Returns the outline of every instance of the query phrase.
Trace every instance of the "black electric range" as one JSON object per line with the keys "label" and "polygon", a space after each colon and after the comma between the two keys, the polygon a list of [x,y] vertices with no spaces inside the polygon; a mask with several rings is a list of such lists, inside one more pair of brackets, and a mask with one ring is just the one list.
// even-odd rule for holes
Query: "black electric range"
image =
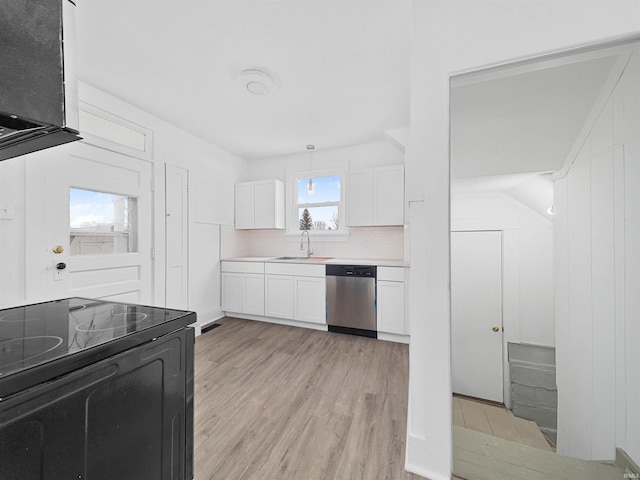
{"label": "black electric range", "polygon": [[80,298],[69,298],[54,301],[0,310],[0,399],[84,367],[182,328],[196,321],[195,313],[162,308]]}

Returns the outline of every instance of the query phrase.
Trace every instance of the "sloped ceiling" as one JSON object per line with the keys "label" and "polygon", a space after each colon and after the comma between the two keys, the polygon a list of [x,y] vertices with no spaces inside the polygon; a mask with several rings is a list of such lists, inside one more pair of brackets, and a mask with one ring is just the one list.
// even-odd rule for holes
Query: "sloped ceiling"
{"label": "sloped ceiling", "polygon": [[522,173],[555,171],[561,168],[598,98],[617,60],[615,55],[512,75],[508,75],[488,81],[455,87],[451,90],[451,170],[453,179]]}

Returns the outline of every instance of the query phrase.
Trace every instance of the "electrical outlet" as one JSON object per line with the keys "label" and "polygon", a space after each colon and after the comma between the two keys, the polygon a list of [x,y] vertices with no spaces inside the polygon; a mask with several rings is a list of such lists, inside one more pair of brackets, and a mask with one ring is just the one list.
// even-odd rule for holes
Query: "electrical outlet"
{"label": "electrical outlet", "polygon": [[13,220],[14,218],[14,205],[10,204],[2,204],[4,205],[0,205],[0,220]]}

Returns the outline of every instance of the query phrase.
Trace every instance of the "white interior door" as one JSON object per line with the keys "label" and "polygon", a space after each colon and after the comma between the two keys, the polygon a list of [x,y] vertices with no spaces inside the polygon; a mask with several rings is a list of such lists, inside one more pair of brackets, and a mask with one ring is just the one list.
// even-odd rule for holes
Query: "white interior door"
{"label": "white interior door", "polygon": [[165,297],[167,308],[188,309],[188,171],[182,168],[166,164],[166,208],[165,212],[166,244],[166,288]]}
{"label": "white interior door", "polygon": [[503,403],[503,345],[502,322],[502,233],[497,231],[478,231],[474,232],[451,232],[451,306],[452,328],[452,382],[453,392]]}
{"label": "white interior door", "polygon": [[28,160],[26,169],[27,267],[27,298],[34,301],[76,296],[151,304],[153,299],[152,270],[152,238],[153,214],[151,188],[152,168],[151,163],[80,143],[74,143],[34,153]]}

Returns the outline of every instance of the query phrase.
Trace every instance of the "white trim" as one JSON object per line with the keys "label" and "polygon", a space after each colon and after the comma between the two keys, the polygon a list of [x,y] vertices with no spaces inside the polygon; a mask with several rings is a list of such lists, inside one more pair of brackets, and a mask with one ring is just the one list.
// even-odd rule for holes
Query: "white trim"
{"label": "white trim", "polygon": [[405,344],[410,344],[410,336],[408,335],[397,334],[377,331],[377,340],[387,341]]}
{"label": "white trim", "polygon": [[140,125],[136,124],[96,106],[81,100],[79,102],[79,110],[103,119],[144,136],[144,150],[141,150],[123,145],[117,142],[109,140],[81,130],[82,142],[98,147],[144,160],[151,161],[153,157],[152,146],[153,148],[153,131]]}

